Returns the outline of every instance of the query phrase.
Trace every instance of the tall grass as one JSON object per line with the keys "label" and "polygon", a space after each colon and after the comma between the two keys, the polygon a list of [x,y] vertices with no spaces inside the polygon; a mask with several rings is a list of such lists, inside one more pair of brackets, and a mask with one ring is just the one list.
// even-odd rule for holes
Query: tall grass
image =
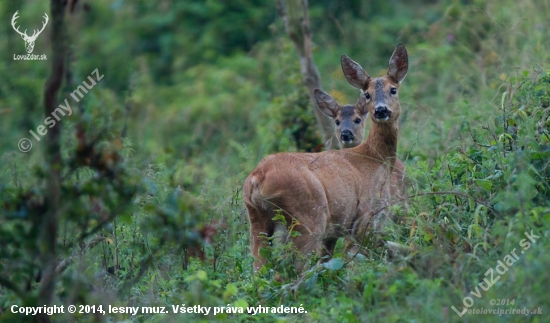
{"label": "tall grass", "polygon": [[[284,317],[276,314],[203,316],[186,314],[183,319],[194,321],[225,319],[234,321],[385,322],[545,322],[549,303],[546,290],[550,261],[547,238],[550,219],[548,104],[550,98],[549,55],[550,0],[478,0],[474,1],[447,1],[433,4],[395,3],[392,18],[374,14],[371,22],[354,18],[317,24],[315,56],[326,89],[342,103],[354,103],[359,95],[344,79],[339,66],[340,55],[345,53],[362,64],[373,77],[385,72],[391,52],[397,42],[405,43],[412,63],[399,95],[403,108],[398,153],[406,165],[411,184],[409,207],[392,206],[403,218],[385,238],[411,247],[412,254],[390,256],[384,248],[372,246],[366,255],[349,256],[344,239],[338,242],[335,261],[328,265],[314,265],[303,274],[294,273],[287,245],[270,251],[270,263],[258,273],[252,272],[247,216],[240,196],[243,180],[263,156],[278,151],[314,150],[319,144],[293,49],[278,20],[270,26],[271,37],[257,43],[248,54],[238,53],[207,59],[191,68],[178,59],[172,61],[172,82],[160,82],[152,70],[156,56],[141,54],[128,63],[132,51],[114,40],[103,42],[94,19],[82,20],[75,75],[87,75],[90,66],[99,66],[111,83],[99,84],[82,107],[80,118],[89,121],[90,131],[98,133],[107,125],[112,133],[119,133],[123,125],[123,107],[129,107],[128,136],[120,147],[126,171],[136,189],[129,208],[101,231],[101,243],[87,251],[63,274],[57,289],[58,300],[121,306],[168,306],[175,304],[212,306],[303,305],[308,314]],[[0,84],[0,124],[7,134],[1,138],[0,200],[11,208],[17,191],[34,188],[40,196],[40,147],[27,156],[13,152],[17,141],[39,118],[20,111],[38,111],[41,83],[35,80],[14,78]],[[475,308],[509,308],[490,304],[492,299],[515,299],[515,308],[542,308],[544,315],[457,315],[452,308],[463,309],[463,300],[505,256],[509,254],[531,230],[541,237],[526,250],[493,287],[473,298]],[[45,79],[46,69],[1,61],[0,75],[31,73]],[[33,273],[13,271],[27,267],[0,258],[1,276],[24,280]],[[128,43],[140,43],[131,23],[122,23],[109,30],[110,39],[129,37]],[[182,316],[142,315],[135,317],[119,314],[112,319],[155,322],[180,321]],[[70,179],[84,189],[101,190],[93,184],[93,173],[85,169]],[[21,300],[18,295],[0,287],[0,309]],[[143,23],[128,7],[116,12],[118,19]],[[73,121],[68,120],[64,135],[66,147],[74,147]],[[101,47],[101,56],[114,58],[106,61],[85,57],[82,51]],[[93,14],[115,15],[107,3],[97,2]],[[80,221],[77,228],[96,225],[101,216]],[[20,224],[0,217],[6,232]],[[0,318],[16,321],[21,317],[3,311]],[[313,5],[312,19],[326,17]],[[3,52],[15,40],[0,42]],[[78,316],[79,321],[93,321],[93,316]],[[67,228],[68,238],[80,231]],[[13,7],[2,5],[6,17]],[[90,206],[88,201],[79,201],[80,208]]]}

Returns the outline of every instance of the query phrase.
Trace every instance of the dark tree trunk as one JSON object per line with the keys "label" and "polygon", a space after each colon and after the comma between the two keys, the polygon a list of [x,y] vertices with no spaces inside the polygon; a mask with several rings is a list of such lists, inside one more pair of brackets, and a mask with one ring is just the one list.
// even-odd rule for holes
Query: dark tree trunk
{"label": "dark tree trunk", "polygon": [[331,119],[322,114],[318,107],[313,95],[315,87],[321,89],[321,78],[313,59],[312,50],[312,43],[307,0],[276,0],[277,9],[284,22],[285,26],[286,32],[294,44],[298,54],[301,67],[302,78],[308,90],[309,96],[312,103],[313,111],[320,131],[326,145],[326,149],[338,149],[338,141],[334,134],[334,126]]}
{"label": "dark tree trunk", "polygon": [[[48,207],[43,217],[40,239],[42,247],[41,255],[43,266],[43,275],[37,301],[39,305],[50,305],[54,294],[56,279],[57,255],[56,244],[57,246],[58,223],[59,215],[61,211],[60,196],[61,169],[62,163],[61,157],[60,136],[62,123],[57,123],[55,127],[49,129],[46,138],[45,157],[48,167],[46,182]],[[66,49],[64,16],[66,0],[51,0],[51,44],[52,48],[51,55],[51,72],[44,89],[44,98],[45,116],[50,116],[56,107],[58,93],[61,87],[64,73]],[[36,322],[50,322],[50,317],[46,315],[37,315]]]}

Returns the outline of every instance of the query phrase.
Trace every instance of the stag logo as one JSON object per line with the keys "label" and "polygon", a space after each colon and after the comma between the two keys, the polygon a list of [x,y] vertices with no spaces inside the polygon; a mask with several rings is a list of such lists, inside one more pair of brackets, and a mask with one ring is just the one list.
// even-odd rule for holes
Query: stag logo
{"label": "stag logo", "polygon": [[49,16],[45,13],[43,18],[45,19],[45,20],[41,29],[39,30],[34,30],[32,35],[30,36],[27,35],[26,30],[23,32],[19,31],[19,29],[16,25],[16,21],[18,17],[18,11],[16,11],[11,21],[12,26],[17,33],[20,34],[24,41],[25,41],[25,45],[27,53],[31,54],[34,48],[35,42],[37,38],[42,32],[47,24],[49,20]]}

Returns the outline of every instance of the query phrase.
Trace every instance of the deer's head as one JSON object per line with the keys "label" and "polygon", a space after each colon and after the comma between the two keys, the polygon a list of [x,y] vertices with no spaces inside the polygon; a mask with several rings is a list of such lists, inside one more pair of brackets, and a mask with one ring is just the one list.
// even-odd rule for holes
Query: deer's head
{"label": "deer's head", "polygon": [[366,100],[367,109],[370,114],[373,121],[379,123],[394,122],[399,117],[400,111],[400,107],[398,97],[398,91],[400,84],[407,74],[408,68],[408,57],[407,52],[403,44],[399,43],[395,49],[390,59],[387,75],[377,78],[371,78],[360,65],[345,55],[342,56],[341,61],[342,69],[346,78],[351,85],[361,90]]}
{"label": "deer's head", "polygon": [[362,95],[356,104],[357,105],[348,105],[340,106],[333,97],[319,89],[315,89],[314,94],[317,104],[322,113],[333,119],[335,123],[335,127],[336,135],[339,141],[341,148],[346,148],[358,146],[363,141],[365,126],[365,121],[368,111],[365,104],[366,100]]}
{"label": "deer's head", "polygon": [[32,35],[30,36],[29,37],[26,33],[26,29],[24,32],[20,32],[17,26],[16,25],[16,20],[18,17],[18,11],[16,11],[16,12],[13,16],[11,22],[12,26],[17,33],[21,35],[21,36],[25,42],[25,45],[27,53],[32,53],[37,38],[44,29],[47,24],[49,20],[48,16],[45,12],[44,18],[45,20],[41,29],[39,30],[34,30]]}

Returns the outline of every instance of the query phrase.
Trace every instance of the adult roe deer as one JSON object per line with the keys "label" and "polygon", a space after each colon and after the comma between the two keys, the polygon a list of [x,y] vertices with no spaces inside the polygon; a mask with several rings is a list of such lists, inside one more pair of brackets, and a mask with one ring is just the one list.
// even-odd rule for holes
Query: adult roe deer
{"label": "adult roe deer", "polygon": [[[266,156],[245,180],[243,191],[243,198],[249,215],[251,252],[255,258],[254,266],[257,271],[265,261],[259,254],[260,247],[268,245],[261,232],[270,237],[281,227],[272,219],[279,209],[288,224],[294,219],[299,223],[293,228],[301,234],[292,238],[295,246],[302,254],[321,251],[327,255],[331,255],[337,238],[349,234],[360,238],[366,233],[380,230],[387,215],[385,211],[372,212],[390,203],[392,197],[404,192],[404,166],[397,158],[398,120],[400,112],[397,91],[408,70],[408,58],[406,50],[402,44],[398,44],[389,62],[389,68],[386,76],[372,79],[357,63],[342,55],[342,69],[349,83],[363,91],[355,107],[358,111],[368,111],[373,122],[366,141],[354,148],[316,153],[280,153]],[[317,88],[313,93],[320,109],[336,110],[340,107],[333,97]]]}

